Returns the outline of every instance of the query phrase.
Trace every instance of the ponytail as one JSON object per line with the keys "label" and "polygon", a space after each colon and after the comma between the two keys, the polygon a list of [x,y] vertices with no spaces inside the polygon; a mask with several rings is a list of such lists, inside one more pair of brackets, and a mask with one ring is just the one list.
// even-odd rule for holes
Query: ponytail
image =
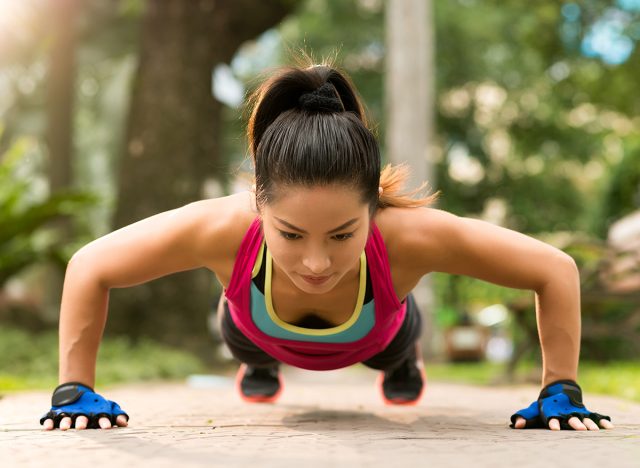
{"label": "ponytail", "polygon": [[378,200],[378,208],[396,207],[409,208],[414,208],[428,206],[434,204],[440,196],[440,191],[428,195],[423,192],[428,186],[428,182],[424,182],[416,189],[407,192],[403,190],[406,182],[409,177],[410,168],[407,164],[395,165],[387,164],[381,172],[380,179],[380,185],[382,192]]}

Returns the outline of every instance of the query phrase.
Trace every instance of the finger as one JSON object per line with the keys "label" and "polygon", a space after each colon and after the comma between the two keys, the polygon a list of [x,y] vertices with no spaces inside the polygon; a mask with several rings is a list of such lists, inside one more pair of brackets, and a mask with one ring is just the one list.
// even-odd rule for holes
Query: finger
{"label": "finger", "polygon": [[554,418],[549,420],[549,429],[556,431],[558,431],[561,429],[560,426],[559,420]]}
{"label": "finger", "polygon": [[605,419],[601,419],[599,423],[601,428],[608,429],[612,429],[615,427],[610,421]]}
{"label": "finger", "polygon": [[117,426],[124,427],[125,427],[129,424],[128,423],[126,416],[122,415],[118,415],[120,416],[117,416],[116,421]]}
{"label": "finger", "polygon": [[61,430],[68,430],[71,426],[72,421],[70,417],[64,417],[60,422],[59,426]]}
{"label": "finger", "polygon": [[525,419],[521,417],[517,417],[515,424],[515,428],[518,429],[522,429],[524,428],[526,424],[526,420]]}
{"label": "finger", "polygon": [[594,431],[598,431],[600,429],[599,428],[594,421],[588,418],[584,418],[582,422],[586,426],[588,430]]}
{"label": "finger", "polygon": [[50,430],[54,429],[54,423],[52,419],[46,419],[43,425],[45,431],[46,430]]}
{"label": "finger", "polygon": [[587,428],[580,420],[580,419],[574,416],[575,417],[571,417],[568,421],[569,425],[575,430],[582,431],[587,430]]}
{"label": "finger", "polygon": [[107,418],[103,417],[99,419],[99,424],[102,429],[108,429],[112,427],[111,424],[110,420]]}
{"label": "finger", "polygon": [[88,418],[84,416],[78,416],[75,423],[75,427],[77,430],[81,430],[86,429],[86,428],[88,424]]}

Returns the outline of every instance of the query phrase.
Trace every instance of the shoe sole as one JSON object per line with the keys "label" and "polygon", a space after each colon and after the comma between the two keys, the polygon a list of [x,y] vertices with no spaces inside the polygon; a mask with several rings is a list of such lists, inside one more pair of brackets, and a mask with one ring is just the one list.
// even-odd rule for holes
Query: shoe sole
{"label": "shoe sole", "polygon": [[280,371],[278,374],[279,388],[277,392],[273,395],[268,396],[266,395],[255,395],[251,396],[245,395],[242,391],[241,386],[241,382],[244,375],[246,371],[247,365],[243,363],[237,372],[235,380],[235,387],[238,394],[243,401],[250,403],[274,403],[280,396],[284,387],[284,383]]}

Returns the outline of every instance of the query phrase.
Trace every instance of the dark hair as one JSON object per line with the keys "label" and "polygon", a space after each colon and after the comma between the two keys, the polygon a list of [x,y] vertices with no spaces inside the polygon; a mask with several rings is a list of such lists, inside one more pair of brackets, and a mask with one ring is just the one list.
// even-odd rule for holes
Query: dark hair
{"label": "dark hair", "polygon": [[[398,194],[408,174],[406,168],[385,167],[381,182],[381,160],[379,147],[374,135],[367,127],[364,109],[353,85],[345,74],[328,65],[313,65],[305,68],[299,67],[282,68],[256,90],[249,101],[252,108],[247,131],[251,154],[255,169],[256,199],[259,207],[274,201],[277,195],[276,186],[300,185],[309,187],[337,183],[346,184],[359,191],[363,203],[369,204],[371,214],[380,206],[422,206],[434,200],[434,196],[417,200]],[[379,196],[378,186],[383,186],[383,196]],[[418,193],[424,186],[410,193]]]}

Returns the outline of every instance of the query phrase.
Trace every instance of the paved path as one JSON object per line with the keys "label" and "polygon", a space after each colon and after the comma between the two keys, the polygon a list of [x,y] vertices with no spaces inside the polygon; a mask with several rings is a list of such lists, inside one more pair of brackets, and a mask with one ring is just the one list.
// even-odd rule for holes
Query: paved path
{"label": "paved path", "polygon": [[282,397],[277,404],[245,404],[234,392],[232,379],[220,378],[204,386],[165,383],[117,387],[102,392],[109,398],[119,402],[132,417],[131,426],[123,429],[43,432],[36,421],[46,409],[50,395],[41,391],[9,395],[0,401],[0,463],[1,467],[42,466],[117,466],[190,467],[194,466],[306,468],[313,467],[465,467],[593,467],[640,468],[640,405],[609,397],[586,395],[587,407],[611,416],[617,428],[608,431],[588,432],[508,429],[507,420],[511,413],[529,404],[539,391],[536,387],[528,386],[486,388],[430,382],[420,405],[413,407],[391,407],[383,405],[374,386],[375,372],[356,367],[346,370],[327,372],[309,372],[286,368],[284,373],[286,382]]}

